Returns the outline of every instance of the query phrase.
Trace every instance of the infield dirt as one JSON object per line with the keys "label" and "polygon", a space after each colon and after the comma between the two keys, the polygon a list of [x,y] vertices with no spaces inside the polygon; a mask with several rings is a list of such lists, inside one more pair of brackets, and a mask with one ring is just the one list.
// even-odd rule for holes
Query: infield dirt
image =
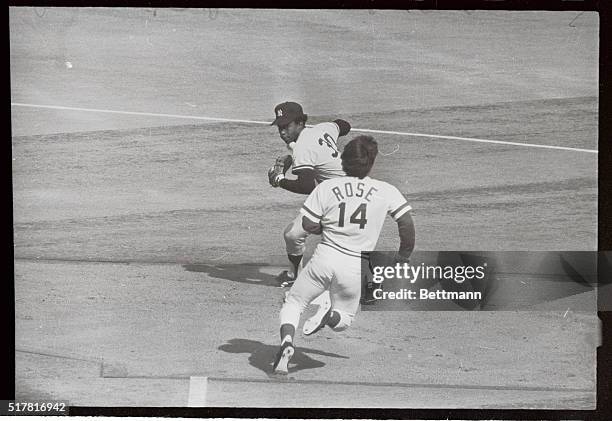
{"label": "infield dirt", "polygon": [[[154,378],[200,376],[266,378],[275,350],[282,290],[274,286],[274,276],[284,262],[283,227],[292,220],[304,198],[268,186],[265,171],[284,149],[274,128],[263,125],[189,122],[176,119],[13,106],[12,110],[17,374],[17,397],[53,396],[87,404],[115,406],[124,401],[109,388],[93,396],[87,387],[102,378],[152,378],[136,406],[160,402],[181,406],[184,384],[171,394]],[[271,121],[273,105],[284,100],[300,100],[313,123],[341,117],[357,128],[403,131],[597,149],[597,14],[585,13],[569,25],[577,14],[550,12],[444,12],[292,11],[105,9],[11,8],[11,101],[21,103]],[[564,311],[466,312],[361,312],[349,332],[297,339],[295,378],[303,379],[579,389],[574,400],[544,399],[533,407],[585,409],[594,405],[598,321],[594,312],[577,313]],[[381,150],[372,175],[397,185],[413,206],[419,250],[595,250],[597,238],[597,154],[387,135],[377,135]],[[388,221],[378,244],[380,250],[397,248],[396,227]],[[482,400],[480,406],[522,406],[520,394],[513,403]]]}

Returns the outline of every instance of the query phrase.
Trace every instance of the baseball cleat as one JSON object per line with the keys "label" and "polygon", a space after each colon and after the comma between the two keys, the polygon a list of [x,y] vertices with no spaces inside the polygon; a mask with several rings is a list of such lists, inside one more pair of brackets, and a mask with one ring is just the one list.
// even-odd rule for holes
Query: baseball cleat
{"label": "baseball cleat", "polygon": [[288,287],[292,286],[295,281],[295,275],[286,270],[282,272],[276,277],[276,279],[279,287]]}
{"label": "baseball cleat", "polygon": [[323,328],[327,323],[331,314],[331,303],[329,299],[327,299],[321,304],[314,315],[305,321],[303,326],[302,331],[304,335],[309,336],[317,332]]}
{"label": "baseball cleat", "polygon": [[284,375],[288,374],[288,365],[295,351],[292,343],[286,340],[281,346],[279,351],[276,356],[275,362],[273,368],[275,373]]}
{"label": "baseball cleat", "polygon": [[[374,295],[375,287],[371,285],[366,285],[362,290],[363,292],[361,297],[360,298],[360,304],[363,305],[371,305],[375,304],[377,300],[374,297]],[[378,288],[382,289],[382,285],[381,284]]]}
{"label": "baseball cleat", "polygon": [[367,297],[363,297],[360,299],[360,303],[361,305],[365,305],[367,306],[376,304],[377,300],[372,297],[366,296]]}

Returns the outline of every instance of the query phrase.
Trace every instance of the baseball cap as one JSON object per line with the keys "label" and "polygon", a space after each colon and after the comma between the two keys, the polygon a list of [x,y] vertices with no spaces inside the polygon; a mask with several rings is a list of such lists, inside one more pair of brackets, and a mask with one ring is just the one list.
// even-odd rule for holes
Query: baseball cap
{"label": "baseball cap", "polygon": [[299,117],[304,116],[303,110],[300,104],[293,102],[285,102],[276,106],[274,110],[276,118],[271,124],[272,125],[283,126],[288,124],[293,121]]}

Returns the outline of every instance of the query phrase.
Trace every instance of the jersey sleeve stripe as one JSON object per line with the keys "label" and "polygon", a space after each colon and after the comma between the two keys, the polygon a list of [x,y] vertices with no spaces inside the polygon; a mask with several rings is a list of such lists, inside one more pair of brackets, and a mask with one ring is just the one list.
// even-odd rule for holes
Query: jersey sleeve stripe
{"label": "jersey sleeve stripe", "polygon": [[304,205],[302,207],[303,211],[304,210],[309,214],[313,216],[313,217],[317,219],[317,221],[321,220],[322,216],[318,215],[314,212]]}
{"label": "jersey sleeve stripe", "polygon": [[406,202],[394,211],[390,213],[390,216],[394,218],[396,218],[400,216],[406,212],[412,209],[408,203]]}

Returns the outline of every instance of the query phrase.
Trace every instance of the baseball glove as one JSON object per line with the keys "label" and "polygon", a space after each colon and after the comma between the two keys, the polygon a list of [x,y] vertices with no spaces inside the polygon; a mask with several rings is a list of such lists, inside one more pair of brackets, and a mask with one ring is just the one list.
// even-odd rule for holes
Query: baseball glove
{"label": "baseball glove", "polygon": [[274,187],[278,187],[281,180],[284,178],[285,174],[292,164],[292,159],[291,155],[285,155],[277,158],[273,167],[268,170],[268,176],[270,185]]}

